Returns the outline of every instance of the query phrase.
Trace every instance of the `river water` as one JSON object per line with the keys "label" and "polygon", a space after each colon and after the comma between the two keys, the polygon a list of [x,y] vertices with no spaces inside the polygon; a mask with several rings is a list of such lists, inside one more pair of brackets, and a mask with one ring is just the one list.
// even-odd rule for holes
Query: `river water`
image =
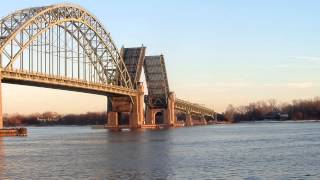
{"label": "river water", "polygon": [[153,131],[148,130],[144,131],[112,132],[102,129],[92,129],[88,126],[28,127],[29,137],[7,137],[0,139],[0,179],[141,179],[246,179],[250,180],[261,179],[320,179],[320,123],[306,123],[282,122],[280,123],[249,123],[195,127]]}

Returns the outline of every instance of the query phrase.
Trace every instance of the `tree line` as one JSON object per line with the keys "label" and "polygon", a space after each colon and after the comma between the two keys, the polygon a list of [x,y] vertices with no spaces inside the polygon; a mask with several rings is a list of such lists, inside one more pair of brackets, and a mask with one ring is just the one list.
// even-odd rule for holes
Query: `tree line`
{"label": "tree line", "polygon": [[244,106],[234,107],[233,105],[229,105],[226,109],[222,115],[222,119],[233,122],[250,121],[256,121],[269,119],[276,120],[320,120],[320,96],[312,99],[298,100],[294,100],[290,103],[278,103],[276,100],[272,99],[265,101],[260,101],[248,104]]}
{"label": "tree line", "polygon": [[[248,105],[236,107],[230,104],[226,109],[224,113],[218,115],[218,120],[234,122],[249,121],[256,121],[269,119],[274,120],[320,120],[320,96],[312,99],[298,100],[294,100],[290,103],[278,103],[276,100],[272,99],[265,101],[260,101],[248,104]],[[106,124],[107,120],[107,112],[88,112],[84,114],[67,114],[63,115],[55,112],[46,112],[42,113],[36,113],[28,115],[15,114],[9,115],[4,113],[4,125],[8,127],[13,126],[18,126],[33,125],[37,126],[60,125],[102,125]]]}
{"label": "tree line", "polygon": [[39,126],[60,125],[102,125],[106,124],[107,120],[107,113],[105,112],[88,112],[84,114],[64,114],[66,115],[59,114],[55,112],[47,112],[43,113],[36,113],[28,115],[14,114],[11,115],[5,114],[3,118],[5,127],[18,126],[25,126],[30,125]]}

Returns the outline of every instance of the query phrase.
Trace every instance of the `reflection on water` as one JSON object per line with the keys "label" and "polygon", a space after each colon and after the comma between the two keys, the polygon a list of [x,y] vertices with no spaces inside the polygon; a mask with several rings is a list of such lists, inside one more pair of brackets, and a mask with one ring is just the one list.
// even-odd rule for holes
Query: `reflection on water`
{"label": "reflection on water", "polygon": [[5,168],[4,165],[5,167],[5,162],[4,155],[5,157],[4,150],[3,139],[4,138],[0,137],[0,179],[4,179],[5,177],[3,176],[5,172]]}
{"label": "reflection on water", "polygon": [[269,179],[320,179],[320,158],[315,158],[320,156],[320,123],[259,123],[255,124],[244,124],[183,128],[173,130],[151,131],[110,132],[106,130],[99,130],[88,127],[29,127],[29,137],[7,137],[0,141],[0,179],[102,179],[215,179],[219,178],[232,179],[258,179],[262,177]]}
{"label": "reflection on water", "polygon": [[[152,132],[138,131],[131,132],[125,132],[121,133],[117,132],[110,132],[106,137],[106,141],[110,145],[106,147],[105,151],[106,161],[109,162],[107,166],[106,173],[109,178],[126,178],[130,177],[136,179],[146,178],[149,179],[153,178],[162,179],[166,179],[172,172],[170,165],[168,164],[170,161],[170,153],[167,142],[171,140],[170,139],[171,131],[156,132],[162,134],[159,136],[154,136]],[[110,167],[110,163],[112,164]]]}

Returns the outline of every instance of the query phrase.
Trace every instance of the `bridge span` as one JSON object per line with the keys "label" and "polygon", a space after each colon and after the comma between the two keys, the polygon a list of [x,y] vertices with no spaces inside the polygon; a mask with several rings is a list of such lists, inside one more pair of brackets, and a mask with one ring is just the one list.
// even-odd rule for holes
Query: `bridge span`
{"label": "bridge span", "polygon": [[[173,127],[179,124],[193,125],[192,113],[201,117],[201,124],[206,124],[207,118],[212,118],[215,113],[212,109],[176,98],[175,93],[169,90],[168,77],[166,71],[164,55],[146,56],[146,47],[123,48],[119,51],[109,33],[96,17],[81,7],[71,4],[57,4],[48,6],[28,8],[15,11],[0,20],[0,129],[3,128],[1,82],[67,90],[104,95],[108,97],[108,116],[106,127],[111,128],[127,127],[132,128],[154,127],[162,125]],[[182,123],[177,121],[177,111],[186,113],[186,118]],[[140,81],[142,74],[146,76],[146,89]]]}

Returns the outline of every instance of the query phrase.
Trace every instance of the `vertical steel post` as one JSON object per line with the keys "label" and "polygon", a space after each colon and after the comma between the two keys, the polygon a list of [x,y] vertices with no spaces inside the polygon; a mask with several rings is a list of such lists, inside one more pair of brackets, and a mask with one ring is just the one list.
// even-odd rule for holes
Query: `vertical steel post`
{"label": "vertical steel post", "polygon": [[[79,29],[75,28],[77,29],[77,40],[78,38],[77,47],[77,52],[78,50],[77,54],[78,56],[77,58],[78,62],[77,60],[78,64],[78,79],[80,79],[80,42],[79,44],[80,38],[80,33]],[[79,27],[79,22],[78,25]]]}
{"label": "vertical steel post", "polygon": [[64,38],[65,42],[64,43],[65,57],[65,77],[67,77],[67,31],[66,27],[67,23],[65,23],[65,26],[64,31],[65,29],[64,34]]}

